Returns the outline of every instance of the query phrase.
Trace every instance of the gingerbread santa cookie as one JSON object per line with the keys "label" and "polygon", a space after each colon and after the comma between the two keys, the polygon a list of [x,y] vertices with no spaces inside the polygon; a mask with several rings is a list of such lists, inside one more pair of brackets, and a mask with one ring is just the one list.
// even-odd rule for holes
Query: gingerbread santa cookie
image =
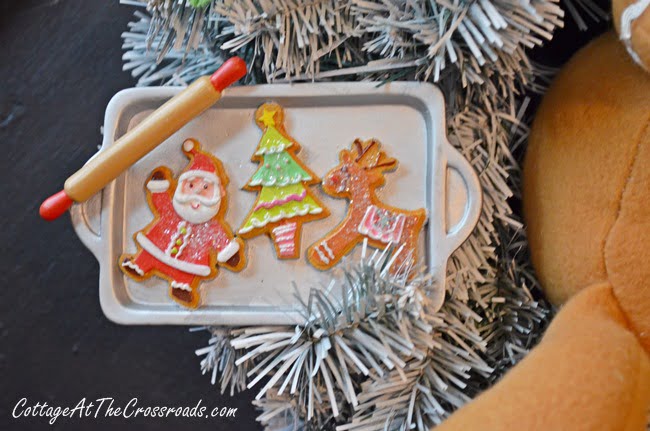
{"label": "gingerbread santa cookie", "polygon": [[309,186],[320,183],[320,179],[299,160],[296,155],[300,149],[300,145],[290,137],[284,128],[284,111],[277,103],[265,103],[257,109],[255,116],[256,123],[263,131],[263,135],[251,160],[259,163],[259,167],[243,189],[258,192],[257,200],[237,233],[244,238],[249,238],[263,234],[270,236],[274,244],[277,256],[281,259],[298,258],[300,251],[300,238],[303,223],[327,217],[330,213],[311,192]]}
{"label": "gingerbread santa cookie", "polygon": [[139,251],[132,255],[122,255],[119,260],[121,270],[128,276],[136,280],[142,280],[156,275],[169,281],[169,295],[174,301],[188,308],[197,308],[200,300],[198,288],[202,280],[215,278],[220,265],[232,271],[240,271],[245,265],[244,245],[242,240],[235,237],[223,218],[227,210],[226,189],[228,178],[219,160],[211,155],[202,151],[197,140],[189,139],[182,144],[183,153],[191,160],[176,182],[168,168],[160,167],[153,171],[146,185],[147,200],[155,219],[133,237]]}
{"label": "gingerbread santa cookie", "polygon": [[356,139],[349,150],[345,149],[339,153],[340,164],[326,174],[323,184],[323,190],[330,196],[349,199],[348,212],[344,220],[324,237],[312,245],[308,251],[308,261],[317,268],[322,270],[329,269],[337,263],[359,243],[366,238],[370,246],[383,250],[391,244],[396,250],[397,254],[390,269],[395,272],[416,261],[419,234],[427,218],[425,208],[412,211],[400,209],[384,204],[377,198],[375,190],[385,183],[384,173],[397,169],[398,161],[389,157],[382,151],[380,142],[374,139],[364,142]]}

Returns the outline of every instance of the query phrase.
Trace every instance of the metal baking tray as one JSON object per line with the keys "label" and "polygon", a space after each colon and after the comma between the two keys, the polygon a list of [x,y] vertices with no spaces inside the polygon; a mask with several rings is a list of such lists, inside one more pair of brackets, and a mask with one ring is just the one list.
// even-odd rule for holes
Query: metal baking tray
{"label": "metal baking tray", "polygon": [[[250,158],[262,135],[253,118],[256,107],[267,101],[279,102],[285,109],[287,131],[303,146],[299,156],[317,175],[322,176],[337,163],[339,150],[349,147],[355,138],[380,140],[386,153],[400,162],[397,170],[386,174],[386,184],[378,193],[381,200],[391,205],[407,209],[427,208],[428,220],[420,239],[420,255],[438,283],[433,300],[440,305],[444,299],[446,266],[449,256],[468,236],[478,220],[481,204],[481,195],[477,176],[467,161],[446,140],[443,96],[434,85],[402,81],[382,86],[357,82],[283,85],[244,86],[228,89],[216,105],[181,129],[86,203],[75,205],[71,211],[73,225],[82,242],[92,251],[100,265],[99,287],[102,310],[109,319],[122,324],[201,324],[230,325],[293,324],[301,321],[292,281],[306,298],[310,288],[328,285],[338,269],[322,272],[311,266],[305,256],[308,247],[342,220],[346,212],[346,200],[330,198],[316,185],[312,190],[331,211],[330,217],[303,225],[300,259],[287,261],[277,259],[271,241],[264,235],[247,241],[248,265],[241,273],[232,273],[222,268],[216,279],[202,282],[202,304],[197,310],[187,310],[177,305],[168,297],[166,281],[155,277],[139,283],[124,276],[118,266],[119,254],[136,252],[133,235],[153,218],[146,202],[144,183],[152,170],[159,165],[169,166],[176,176],[188,163],[179,146],[187,138],[195,138],[209,151],[222,160],[231,181],[227,189],[229,206],[225,219],[234,229],[238,228],[255,200],[257,194],[240,190],[257,168]],[[108,104],[105,116],[102,151],[151,112],[181,90],[171,87],[128,89],[117,93]]]}

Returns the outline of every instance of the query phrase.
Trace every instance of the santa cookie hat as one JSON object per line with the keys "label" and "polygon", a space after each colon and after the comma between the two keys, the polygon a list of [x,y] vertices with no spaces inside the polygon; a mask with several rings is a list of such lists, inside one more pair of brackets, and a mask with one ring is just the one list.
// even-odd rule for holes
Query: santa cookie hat
{"label": "santa cookie hat", "polygon": [[179,177],[178,181],[181,182],[187,178],[200,177],[217,185],[219,185],[220,181],[217,175],[217,167],[213,159],[207,154],[201,151],[200,144],[196,141],[192,139],[187,139],[182,146],[183,150],[187,156],[191,159],[190,163],[185,170]]}

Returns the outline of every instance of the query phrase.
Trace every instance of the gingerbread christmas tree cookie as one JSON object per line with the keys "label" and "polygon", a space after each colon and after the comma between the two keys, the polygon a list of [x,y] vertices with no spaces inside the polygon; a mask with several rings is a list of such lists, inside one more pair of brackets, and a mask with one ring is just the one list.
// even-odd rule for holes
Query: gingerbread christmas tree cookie
{"label": "gingerbread christmas tree cookie", "polygon": [[240,271],[245,265],[244,243],[241,239],[235,238],[224,218],[227,209],[226,190],[228,179],[221,163],[217,158],[201,150],[200,145],[196,140],[188,139],[181,146],[190,163],[176,181],[167,167],[160,167],[154,170],[146,184],[147,201],[154,216],[153,221],[133,236],[138,249],[134,255],[125,254],[120,257],[119,266],[126,275],[138,281],[155,275],[168,281],[170,298],[184,306],[195,309],[199,304],[200,298],[198,288],[203,279],[212,279],[217,275],[218,267],[223,266],[232,271]]}
{"label": "gingerbread christmas tree cookie", "polygon": [[256,110],[255,119],[257,124],[264,132],[251,161],[259,163],[259,167],[243,189],[258,192],[257,200],[238,232],[241,237],[248,238],[263,234],[270,236],[274,243],[277,255],[281,259],[297,258],[299,254],[302,224],[311,221],[327,217],[330,213],[311,192],[309,186],[320,183],[320,179],[301,162],[296,155],[300,149],[300,145],[290,137],[284,128],[284,111],[277,103],[265,103]]}

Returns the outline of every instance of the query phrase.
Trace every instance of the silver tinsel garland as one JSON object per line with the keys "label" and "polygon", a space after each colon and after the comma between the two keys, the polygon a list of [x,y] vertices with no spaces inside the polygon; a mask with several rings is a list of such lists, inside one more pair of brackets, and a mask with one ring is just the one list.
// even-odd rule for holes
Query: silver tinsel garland
{"label": "silver tinsel garland", "polygon": [[[263,411],[257,419],[269,430],[320,429],[356,430],[430,428],[495,381],[536,343],[550,317],[550,306],[542,299],[528,261],[526,240],[520,219],[512,212],[509,201],[519,198],[519,150],[529,134],[524,116],[529,102],[525,90],[540,91],[550,72],[532,66],[524,50],[551,38],[554,28],[562,25],[563,12],[555,0],[307,0],[205,0],[196,9],[186,0],[121,1],[148,8],[137,12],[124,35],[124,65],[142,85],[184,85],[218,67],[226,57],[237,53],[251,66],[248,83],[341,79],[388,81],[400,79],[434,80],[445,93],[449,139],[475,167],[484,190],[483,212],[473,235],[453,254],[448,266],[446,301],[436,312],[427,305],[427,290],[432,288],[425,274],[414,267],[413,279],[391,277],[384,269],[389,257],[376,255],[349,265],[342,278],[331,281],[344,287],[338,298],[327,291],[314,290],[304,304],[305,324],[294,327],[205,328],[212,334],[208,346],[198,350],[202,369],[222,391],[232,394],[247,387],[259,388],[254,404]],[[593,18],[605,16],[590,0],[577,2]],[[566,6],[580,26],[584,24],[573,3]]]}

